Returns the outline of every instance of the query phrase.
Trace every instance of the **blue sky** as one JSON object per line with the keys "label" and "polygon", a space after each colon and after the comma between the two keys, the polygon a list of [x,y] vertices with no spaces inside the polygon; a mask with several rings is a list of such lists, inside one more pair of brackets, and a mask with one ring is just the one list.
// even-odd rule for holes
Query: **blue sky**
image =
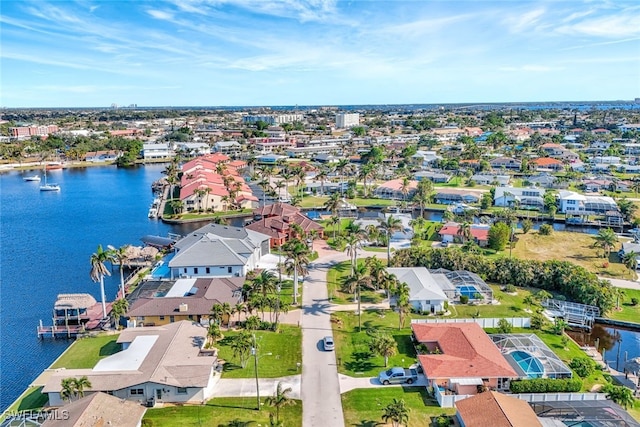
{"label": "blue sky", "polygon": [[368,1],[294,0],[50,1],[2,0],[0,13],[1,81],[0,105],[7,107],[81,107],[137,104],[141,106],[284,105],[322,105],[589,100],[611,100],[640,98],[640,3],[636,1],[534,1],[514,0]]}

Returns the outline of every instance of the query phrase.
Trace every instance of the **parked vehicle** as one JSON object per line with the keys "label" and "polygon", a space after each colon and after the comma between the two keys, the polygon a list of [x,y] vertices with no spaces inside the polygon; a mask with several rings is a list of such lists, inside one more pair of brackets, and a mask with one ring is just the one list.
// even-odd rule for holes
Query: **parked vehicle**
{"label": "parked vehicle", "polygon": [[408,369],[400,367],[394,367],[380,373],[378,377],[380,382],[384,385],[395,384],[400,384],[404,383],[411,384],[418,380],[418,374],[417,369],[413,368]]}
{"label": "parked vehicle", "polygon": [[333,351],[335,348],[333,338],[330,336],[325,336],[323,339],[323,346],[325,351]]}

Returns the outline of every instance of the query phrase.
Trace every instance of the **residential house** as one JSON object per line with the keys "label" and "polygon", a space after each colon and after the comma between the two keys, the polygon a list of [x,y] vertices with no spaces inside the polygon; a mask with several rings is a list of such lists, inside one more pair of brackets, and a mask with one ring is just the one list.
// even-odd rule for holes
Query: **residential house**
{"label": "residential house", "polygon": [[120,157],[122,156],[122,152],[114,150],[103,150],[101,151],[94,151],[86,153],[84,157],[84,161],[93,163],[114,162]]}
{"label": "residential house", "polygon": [[207,143],[197,142],[180,142],[176,144],[176,149],[185,153],[189,156],[203,156],[211,153],[211,147]]}
{"label": "residential house", "polygon": [[531,176],[525,178],[525,185],[533,185],[544,188],[549,189],[557,187],[559,185],[558,178],[553,175],[546,173],[541,173],[537,175]]}
{"label": "residential house", "polygon": [[561,190],[558,195],[560,206],[559,212],[561,213],[577,215],[601,215],[608,211],[619,211],[618,206],[613,198],[606,196],[589,196],[566,190]]}
{"label": "residential house", "polygon": [[[245,276],[241,277],[210,277],[184,278],[176,280],[166,293],[162,292],[158,297],[155,292],[151,295],[142,296],[132,301],[126,316],[138,326],[158,326],[186,320],[205,324],[209,321],[212,305],[228,303],[232,307],[242,300],[242,287],[245,282]],[[229,322],[228,318],[223,320]],[[158,285],[166,284],[163,282]]]}
{"label": "residential house", "polygon": [[465,203],[469,204],[474,203],[478,203],[480,199],[481,193],[475,192],[469,190],[459,189],[455,189],[438,189],[434,196],[435,203],[442,204],[448,204]]}
{"label": "residential house", "polygon": [[474,174],[470,179],[478,185],[505,186],[509,184],[510,180],[510,175],[496,175],[478,174]]}
{"label": "residential house", "polygon": [[[54,414],[59,416],[48,417],[42,424],[37,424],[41,427],[97,427],[106,426],[129,427],[140,427],[142,424],[142,419],[146,411],[146,407],[134,402],[116,397],[103,392],[96,392],[80,398],[69,403],[55,410]],[[25,426],[32,425],[25,422]]]}
{"label": "residential house", "polygon": [[636,270],[640,265],[640,243],[634,242],[622,242],[622,248],[618,252],[619,257],[622,258],[627,254],[632,253],[636,253]]}
{"label": "residential house", "polygon": [[557,159],[549,157],[542,157],[530,160],[530,166],[534,167],[536,170],[543,171],[551,171],[558,172],[564,170],[564,163]]}
{"label": "residential house", "polygon": [[582,186],[585,192],[592,193],[596,193],[603,190],[610,190],[614,184],[615,184],[613,180],[607,179],[587,179],[582,181]]}
{"label": "residential house", "polygon": [[414,178],[418,181],[425,179],[432,181],[434,183],[448,183],[451,179],[451,175],[445,173],[433,171],[419,171],[414,174]]}
{"label": "residential house", "polygon": [[478,386],[501,390],[508,390],[510,380],[519,378],[517,374],[490,338],[476,322],[462,323],[450,323],[411,323],[414,340],[417,344],[418,352],[418,362],[422,368],[430,386],[440,393],[452,393],[456,395],[456,400],[464,396],[478,394]]}
{"label": "residential house", "polygon": [[254,210],[254,215],[255,221],[245,227],[248,230],[254,231],[270,237],[270,247],[279,247],[285,243],[291,238],[298,237],[293,226],[294,223],[307,235],[312,232],[315,232],[319,238],[324,238],[324,229],[320,224],[301,213],[300,209],[285,203],[276,203],[271,205],[267,205]]}
{"label": "residential house", "polygon": [[256,268],[261,257],[269,253],[270,236],[248,229],[216,224],[207,224],[176,242],[174,246],[175,254],[168,263],[171,273],[171,278],[186,277],[239,277],[244,276],[250,271]]}
{"label": "residential house", "polygon": [[116,342],[122,346],[122,351],[101,359],[92,369],[64,369],[56,371],[50,376],[42,390],[48,397],[50,406],[59,406],[63,404],[61,381],[66,378],[78,378],[86,376],[92,387],[84,392],[88,395],[98,392],[104,392],[118,398],[143,403],[200,403],[212,397],[214,386],[219,378],[215,373],[217,358],[214,352],[203,352],[207,331],[205,327],[191,322],[183,321],[157,327],[129,328],[120,333]]}
{"label": "residential house", "polygon": [[163,159],[172,158],[175,154],[173,149],[169,143],[151,143],[147,144],[143,144],[143,148],[142,153],[143,159],[147,160],[156,159]]}
{"label": "residential house", "polygon": [[509,157],[498,157],[489,161],[490,164],[493,169],[520,170],[521,166],[521,161],[517,159]]}
{"label": "residential house", "polygon": [[496,187],[494,197],[494,206],[507,207],[518,206],[522,208],[531,208],[540,209],[544,207],[544,199],[545,189],[534,187],[525,187],[521,188],[517,187]]}
{"label": "residential house", "polygon": [[456,402],[455,404],[457,411],[456,417],[461,427],[542,427],[542,424],[527,401],[494,391],[487,392],[478,394]]}
{"label": "residential house", "polygon": [[395,179],[383,183],[374,190],[374,195],[379,198],[397,200],[411,200],[417,189],[417,181],[413,180],[408,181],[408,186],[404,187],[402,179]]}
{"label": "residential house", "polygon": [[417,150],[416,154],[411,157],[412,161],[418,163],[422,168],[426,168],[432,166],[436,162],[442,158],[442,156],[437,155],[435,151]]}
{"label": "residential house", "polygon": [[[447,222],[438,232],[442,242],[452,243],[457,242],[462,242],[463,237],[460,232],[461,224],[454,222]],[[485,247],[488,246],[489,230],[489,225],[485,224],[470,224],[470,233],[473,241],[481,247]]]}
{"label": "residential house", "polygon": [[213,152],[220,153],[229,156],[233,157],[239,155],[242,151],[242,145],[238,142],[234,140],[229,140],[227,141],[220,141],[216,142],[213,146]]}
{"label": "residential house", "polygon": [[401,268],[387,268],[387,272],[394,275],[400,283],[406,283],[409,287],[409,301],[414,310],[424,313],[437,313],[445,311],[445,302],[448,301],[448,297],[434,279],[427,268],[423,267],[405,267]]}

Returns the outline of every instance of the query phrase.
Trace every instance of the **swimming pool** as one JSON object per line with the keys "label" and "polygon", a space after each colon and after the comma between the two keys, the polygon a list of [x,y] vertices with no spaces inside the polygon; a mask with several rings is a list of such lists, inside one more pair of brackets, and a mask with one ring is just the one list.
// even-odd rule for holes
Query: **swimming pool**
{"label": "swimming pool", "polygon": [[458,294],[462,296],[467,296],[470,300],[472,299],[476,299],[476,294],[480,293],[476,287],[471,285],[462,285],[464,286],[460,286],[456,287]]}
{"label": "swimming pool", "polygon": [[513,351],[510,355],[522,369],[526,374],[530,378],[542,378],[545,372],[544,368],[541,362],[534,356],[524,351],[519,350]]}
{"label": "swimming pool", "polygon": [[159,263],[152,271],[151,276],[156,279],[166,278],[170,278],[170,273],[169,262],[173,257],[175,253],[171,253],[166,256]]}

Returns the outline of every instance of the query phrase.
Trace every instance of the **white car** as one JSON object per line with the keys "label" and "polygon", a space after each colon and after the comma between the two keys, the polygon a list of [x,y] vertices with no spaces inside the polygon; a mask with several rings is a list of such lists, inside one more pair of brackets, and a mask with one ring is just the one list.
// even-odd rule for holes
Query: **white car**
{"label": "white car", "polygon": [[325,336],[323,339],[323,346],[325,351],[333,351],[335,348],[333,338],[330,336]]}

